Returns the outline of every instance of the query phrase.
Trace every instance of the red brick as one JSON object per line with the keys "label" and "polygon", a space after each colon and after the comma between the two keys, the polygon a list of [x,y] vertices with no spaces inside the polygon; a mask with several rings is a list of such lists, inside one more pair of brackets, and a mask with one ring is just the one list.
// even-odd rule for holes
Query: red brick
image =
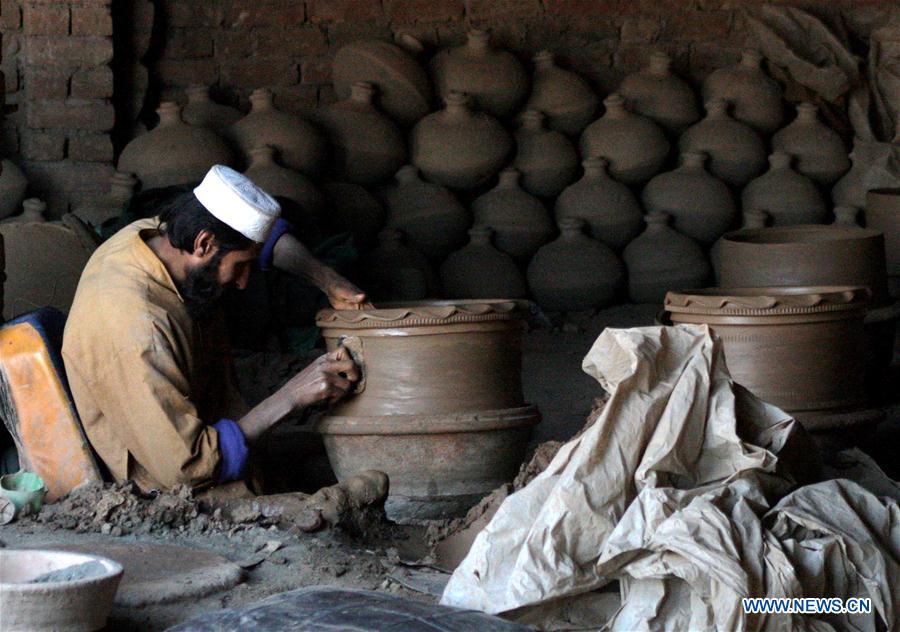
{"label": "red brick", "polygon": [[462,0],[384,0],[384,9],[390,21],[395,24],[410,24],[418,22],[440,22],[462,18],[464,13],[464,5]]}
{"label": "red brick", "polygon": [[215,36],[215,56],[220,59],[230,59],[240,57],[245,57],[253,54],[254,50],[253,46],[254,42],[253,36],[247,32],[225,32],[217,32]]}
{"label": "red brick", "polygon": [[113,95],[113,74],[111,68],[107,67],[100,67],[93,69],[76,71],[73,75],[71,80],[70,89],[71,97],[77,99],[96,99],[111,98]]}
{"label": "red brick", "polygon": [[2,0],[0,3],[0,31],[16,31],[22,28],[22,13],[18,0]]}
{"label": "red brick", "polygon": [[0,142],[6,154],[13,155],[19,154],[20,150],[19,135],[19,130],[17,124],[16,116],[5,116],[0,125]]}
{"label": "red brick", "polygon": [[626,17],[622,25],[620,38],[624,42],[643,42],[647,43],[655,41],[661,35],[662,24],[659,16],[653,15],[638,15]]}
{"label": "red brick", "polygon": [[465,0],[465,11],[467,20],[476,22],[480,26],[482,21],[495,20],[506,22],[510,20],[518,20],[536,17],[542,13],[541,0]]}
{"label": "red brick", "polygon": [[639,11],[636,0],[544,0],[547,13],[553,15],[558,15],[569,18],[577,18],[611,16],[621,16],[634,14]]}
{"label": "red brick", "polygon": [[66,4],[36,4],[29,1],[24,7],[24,33],[29,36],[36,35],[68,35],[70,26],[70,7]]}
{"label": "red brick", "polygon": [[204,3],[197,0],[166,0],[162,3],[157,3],[157,11],[162,9],[164,16],[164,20],[168,27],[193,27],[206,26],[210,25],[210,17],[208,12],[204,8]]}
{"label": "red brick", "polygon": [[291,113],[300,114],[308,114],[314,110],[317,104],[317,96],[318,90],[316,86],[303,86],[297,85],[288,87],[277,87],[273,89],[274,97],[274,103],[278,108]]}
{"label": "red brick", "polygon": [[209,57],[213,56],[213,38],[211,30],[194,28],[195,29],[181,29],[169,33],[164,46],[163,55],[168,58],[179,59],[187,59]]}
{"label": "red brick", "polygon": [[260,27],[283,26],[294,26],[302,24],[306,20],[305,3],[301,0],[258,0],[254,2],[247,2],[239,0],[234,2],[225,10],[221,19],[224,26],[230,29],[251,29]]}
{"label": "red brick", "polygon": [[73,201],[81,201],[93,199],[106,194],[114,169],[111,163],[64,161],[46,162],[24,161],[21,166],[29,181],[29,186],[37,197],[45,200],[48,204],[48,218],[58,218],[68,210]]}
{"label": "red brick", "polygon": [[223,64],[222,77],[224,83],[232,86],[252,88],[271,86],[288,86],[298,83],[298,66],[291,59],[254,57],[249,59],[237,61],[227,64]]}
{"label": "red brick", "polygon": [[72,9],[72,34],[78,36],[112,36],[113,30],[111,11],[108,7],[84,6],[74,6]]}
{"label": "red brick", "polygon": [[23,158],[27,160],[48,161],[55,161],[64,159],[66,136],[61,133],[41,132],[26,130],[22,138],[22,142],[21,153]]}
{"label": "red brick", "polygon": [[321,108],[326,107],[337,102],[339,100],[333,85],[325,85],[320,87],[319,85],[317,97],[317,107]]}
{"label": "red brick", "polygon": [[309,18],[313,21],[342,21],[363,22],[379,20],[384,17],[382,8],[381,0],[308,0]]}
{"label": "red brick", "polygon": [[65,38],[42,36],[36,36],[28,39],[26,60],[28,64],[67,67],[84,67],[97,66],[109,63],[113,56],[113,47],[111,38],[97,37],[71,37]]}
{"label": "red brick", "polygon": [[68,142],[68,157],[73,160],[85,162],[111,162],[113,159],[113,148],[110,136],[105,134],[90,134],[86,135],[80,135],[70,136]]}
{"label": "red brick", "polygon": [[27,112],[27,126],[32,129],[57,129],[95,131],[100,132],[112,129],[114,122],[114,109],[111,103],[104,101],[84,101],[80,100],[54,101],[47,100],[30,103]]}
{"label": "red brick", "polygon": [[161,60],[158,64],[159,75],[165,84],[171,86],[188,86],[198,84],[210,85],[217,82],[219,75],[218,63],[215,59],[202,58],[204,59],[180,60]]}
{"label": "red brick", "polygon": [[[350,42],[362,39],[381,39],[389,41],[393,38],[393,32],[387,23],[378,21],[356,22],[346,21],[348,22],[336,22],[329,25],[327,31],[327,37],[329,44],[333,47],[338,48]],[[453,23],[445,23],[448,25]]]}
{"label": "red brick", "polygon": [[332,59],[329,57],[317,57],[315,58],[308,58],[301,60],[300,71],[301,84],[306,85],[319,85],[332,83]]}
{"label": "red brick", "polygon": [[706,12],[693,11],[686,13],[676,13],[664,19],[663,38],[668,40],[683,41],[700,41],[719,40],[727,38],[731,29],[732,13],[727,11],[712,11]]}
{"label": "red brick", "polygon": [[312,56],[324,54],[329,48],[324,34],[319,28],[310,26],[287,30],[279,28],[272,28],[256,29],[253,34],[256,41],[255,51],[258,56]]}
{"label": "red brick", "polygon": [[31,66],[26,68],[25,87],[26,95],[29,100],[34,99],[64,100],[69,94],[69,79],[70,75],[68,72],[53,68]]}

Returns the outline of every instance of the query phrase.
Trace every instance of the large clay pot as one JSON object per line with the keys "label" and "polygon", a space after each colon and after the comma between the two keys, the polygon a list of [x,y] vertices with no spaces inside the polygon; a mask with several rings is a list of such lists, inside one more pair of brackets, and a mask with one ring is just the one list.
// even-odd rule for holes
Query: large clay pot
{"label": "large clay pot", "polygon": [[891,278],[892,294],[900,299],[900,189],[876,189],[868,192],[866,198],[865,221],[868,228],[882,232],[884,236],[887,267],[887,273]]}
{"label": "large clay pot", "polygon": [[604,157],[610,162],[610,174],[616,179],[627,184],[642,184],[659,173],[668,155],[670,146],[661,128],[648,118],[629,112],[626,108],[624,99],[618,94],[612,94],[603,101],[606,111],[604,115],[585,129],[579,141],[582,157]]}
{"label": "large clay pot", "polygon": [[545,114],[535,110],[527,110],[521,115],[522,125],[515,135],[516,147],[516,155],[514,165],[522,174],[522,186],[528,192],[541,197],[555,197],[577,178],[579,159],[577,151],[571,141],[559,131],[549,130],[544,126]]}
{"label": "large clay pot", "polygon": [[736,120],[747,124],[760,134],[768,135],[776,131],[781,125],[783,118],[783,104],[782,91],[778,83],[767,75],[761,67],[762,56],[757,50],[745,50],[739,64],[716,70],[705,79],[702,89],[704,102],[714,99],[724,99],[732,105],[732,114]]}
{"label": "large clay pot", "polygon": [[463,244],[470,224],[467,212],[450,191],[440,185],[427,182],[421,179],[415,166],[407,165],[400,169],[396,175],[396,185],[386,190],[385,197],[389,213],[388,227],[401,229],[407,236],[409,244],[433,260],[440,260]]}
{"label": "large clay pot", "polygon": [[210,97],[208,86],[192,86],[186,90],[188,101],[182,112],[183,120],[190,125],[205,127],[222,135],[228,127],[239,120],[242,116],[241,112],[235,108],[213,102]]}
{"label": "large clay pot", "polygon": [[648,66],[624,79],[617,91],[626,101],[632,111],[652,119],[668,132],[677,136],[700,119],[694,92],[688,84],[671,72],[671,58],[663,52],[653,52],[650,57]]}
{"label": "large clay pot", "polygon": [[528,293],[525,281],[514,260],[507,254],[495,248],[491,242],[493,231],[489,226],[477,226],[469,230],[470,241],[468,245],[448,256],[440,268],[440,275],[445,294],[449,299],[472,299],[525,298]]}
{"label": "large clay pot", "polygon": [[[769,214],[764,210],[745,207],[742,213],[742,224],[741,229],[765,228],[769,220]],[[721,251],[723,238],[719,238],[713,245],[710,250],[710,261],[714,271],[716,283],[720,285],[721,271]]]}
{"label": "large clay pot", "polygon": [[585,222],[577,218],[567,218],[559,222],[561,234],[559,238],[541,248],[535,255],[527,269],[528,284],[535,299],[544,310],[552,312],[564,312],[588,310],[609,305],[615,302],[623,290],[625,281],[625,267],[617,255],[606,245],[584,234]]}
{"label": "large clay pot", "polygon": [[403,244],[403,231],[387,228],[378,233],[378,247],[360,257],[359,267],[361,284],[372,299],[379,302],[420,300],[438,296],[440,292],[437,276],[426,257],[417,250]]}
{"label": "large clay pot", "polygon": [[522,315],[513,302],[433,302],[373,310],[320,312],[317,321],[330,350],[344,344],[352,349],[362,367],[363,378],[354,395],[338,403],[315,427],[322,434],[331,464],[340,481],[366,468],[386,472],[391,482],[386,508],[389,518],[402,521],[463,515],[477,500],[514,477],[525,455],[532,427],[541,419],[536,407],[524,405],[521,384],[521,353]]}
{"label": "large clay pot", "polygon": [[358,247],[366,249],[374,245],[378,233],[386,221],[386,213],[380,201],[362,186],[357,184],[331,181],[324,183],[323,188],[326,199],[328,211],[322,218],[328,230],[333,234],[348,232],[352,234],[355,243]]}
{"label": "large clay pot", "polygon": [[680,166],[674,170],[655,177],[645,187],[642,194],[642,201],[647,212],[664,211],[674,216],[674,226],[676,230],[706,245],[710,245],[732,227],[736,219],[737,210],[733,195],[726,184],[705,170],[706,154],[688,151],[682,154]]}
{"label": "large clay pot", "polygon": [[535,252],[553,236],[555,229],[548,212],[542,202],[519,187],[520,173],[515,169],[507,169],[500,173],[499,183],[495,188],[479,197],[472,203],[471,208],[476,225],[490,226],[494,231],[494,243],[498,249],[521,261],[529,259]]}
{"label": "large clay pot", "polygon": [[337,95],[342,99],[349,99],[353,84],[362,81],[370,82],[378,89],[380,107],[403,126],[409,127],[429,112],[432,94],[430,82],[426,73],[416,60],[397,45],[379,40],[361,40],[344,45],[336,54],[332,63],[332,80]]}
{"label": "large clay pot", "polygon": [[792,123],[779,131],[772,137],[773,150],[786,152],[796,157],[798,171],[822,185],[831,185],[850,169],[849,155],[839,134],[817,120],[818,107],[811,103],[805,102],[797,106],[797,116]]}
{"label": "large clay pot", "polygon": [[447,95],[445,109],[427,116],[419,121],[412,130],[411,139],[412,162],[432,181],[454,188],[463,189],[475,188],[487,182],[500,171],[512,149],[512,140],[510,136],[497,120],[486,114],[472,111],[469,107],[470,99],[466,94],[453,92]]}
{"label": "large clay pot", "polygon": [[[3,224],[27,222],[44,222],[46,219],[44,214],[47,210],[47,203],[38,198],[28,198],[22,202],[23,212],[1,221]],[[0,285],[2,285],[2,277],[0,277]]]}
{"label": "large clay pot", "polygon": [[591,236],[619,252],[640,233],[643,222],[643,215],[640,205],[631,190],[625,185],[612,179],[607,173],[608,161],[604,158],[589,158],[583,162],[584,174],[579,181],[566,188],[556,201],[555,215],[558,222],[566,218],[579,218],[585,221],[589,227]]}
{"label": "large clay pot", "polygon": [[628,270],[628,292],[630,300],[635,303],[661,304],[667,292],[677,288],[703,287],[711,279],[711,269],[702,250],[697,243],[669,226],[671,216],[664,212],[651,212],[646,217],[647,229],[624,249],[623,257]]}
{"label": "large clay pot", "polygon": [[[850,286],[714,288],[668,293],[665,304],[673,323],[708,324],[722,341],[729,371],[736,382],[744,386],[761,399],[789,412],[820,411],[853,408],[866,400],[863,387],[865,352],[865,337],[863,325],[868,296],[866,288]],[[811,418],[803,422],[809,431],[818,429]]]}
{"label": "large clay pot", "polygon": [[317,176],[324,166],[327,153],[327,144],[322,134],[315,126],[299,117],[277,110],[274,105],[272,93],[266,89],[256,89],[250,96],[251,112],[229,128],[227,135],[243,152],[245,160],[249,161],[249,151],[256,147],[267,145],[275,147],[284,166],[311,176]]}
{"label": "large clay pot", "polygon": [[140,180],[143,190],[186,184],[199,183],[214,164],[222,164],[230,166],[235,165],[235,157],[224,139],[206,128],[189,125],[181,119],[181,106],[171,102],[165,102],[157,109],[160,119],[159,125],[151,131],[132,140],[124,149],[119,158],[117,170],[134,174]]}
{"label": "large clay pot", "polygon": [[8,159],[3,159],[0,163],[0,220],[15,214],[18,210],[25,197],[28,181],[20,168]]}
{"label": "large clay pot", "polygon": [[471,29],[468,34],[468,41],[462,46],[441,51],[431,60],[431,70],[437,95],[446,101],[452,92],[459,92],[469,94],[478,108],[496,117],[508,117],[515,113],[528,93],[528,77],[522,65],[511,52],[494,48],[491,44],[489,30]]}
{"label": "large clay pot", "polygon": [[681,151],[705,152],[710,158],[709,170],[715,175],[730,185],[741,187],[764,171],[766,163],[766,149],[763,140],[747,125],[731,118],[727,111],[727,102],[721,99],[714,99],[706,102],[707,115],[703,120],[689,128],[680,138],[679,145]]}
{"label": "large clay pot", "polygon": [[573,137],[579,135],[593,119],[599,104],[599,99],[586,81],[577,74],[556,65],[553,53],[549,51],[540,51],[533,58],[535,68],[533,76],[531,94],[525,106],[527,110],[535,110],[543,112],[548,117],[548,127]]}
{"label": "large clay pot", "polygon": [[[299,172],[279,165],[275,159],[275,149],[269,145],[250,149],[250,167],[243,173],[270,195],[293,201],[297,206],[293,211],[304,215],[304,220],[298,223],[304,224],[321,216],[325,208],[325,198],[309,178]],[[283,212],[288,221],[296,221],[295,217],[290,217]]]}
{"label": "large clay pot", "polygon": [[828,210],[820,192],[814,182],[792,169],[793,156],[777,150],[769,156],[770,169],[765,174],[749,182],[742,192],[742,204],[744,208],[752,208],[765,209],[771,216],[773,226],[782,226],[825,223],[828,217]]}
{"label": "large clay pot", "polygon": [[351,96],[347,99],[336,103],[321,111],[319,120],[330,142],[332,175],[340,180],[370,185],[383,182],[391,178],[407,160],[406,143],[403,134],[390,118],[376,109],[373,103],[375,88],[371,83],[357,82],[351,88]]}

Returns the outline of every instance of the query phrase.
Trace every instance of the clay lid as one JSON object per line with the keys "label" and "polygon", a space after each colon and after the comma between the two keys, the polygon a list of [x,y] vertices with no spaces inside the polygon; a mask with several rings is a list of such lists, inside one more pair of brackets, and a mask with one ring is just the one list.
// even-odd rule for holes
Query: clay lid
{"label": "clay lid", "polygon": [[379,308],[359,310],[343,310],[325,309],[318,312],[316,319],[317,326],[323,329],[335,328],[346,329],[377,329],[434,326],[495,321],[520,321],[524,316],[524,309],[519,301],[497,299],[467,302],[461,301],[419,301],[400,304],[386,304]]}
{"label": "clay lid", "polygon": [[666,311],[677,313],[744,316],[767,315],[789,315],[858,310],[865,311],[872,292],[861,286],[828,286],[786,287],[730,288],[717,287],[687,290],[676,292],[671,291],[666,294],[664,305]]}

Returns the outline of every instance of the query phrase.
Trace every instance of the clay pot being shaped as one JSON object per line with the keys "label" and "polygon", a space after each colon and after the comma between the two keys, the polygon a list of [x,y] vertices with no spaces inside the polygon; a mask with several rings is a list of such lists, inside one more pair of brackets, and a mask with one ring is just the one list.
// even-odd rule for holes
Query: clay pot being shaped
{"label": "clay pot being shaped", "polygon": [[266,89],[256,89],[250,96],[251,112],[229,128],[227,135],[243,152],[245,160],[249,163],[249,153],[253,148],[265,145],[271,145],[276,149],[283,165],[310,176],[317,176],[324,166],[327,153],[327,144],[322,134],[315,126],[299,117],[280,111],[274,107],[272,93]]}
{"label": "clay pot being shaped", "polygon": [[892,295],[900,298],[900,252],[900,189],[891,189],[875,189],[868,192],[866,198],[865,220],[867,228],[883,232],[885,241],[887,272],[891,279]]}
{"label": "clay pot being shaped", "polygon": [[766,160],[766,151],[764,141],[748,126],[728,116],[726,100],[714,99],[706,103],[707,116],[703,120],[689,128],[679,139],[679,147],[682,152],[704,152],[710,157],[709,170],[719,178],[731,185],[741,187],[765,170]]}
{"label": "clay pot being shaped", "polygon": [[471,206],[476,225],[489,226],[494,230],[493,243],[501,251],[520,261],[527,260],[554,235],[555,229],[548,212],[542,202],[519,187],[520,174],[518,170],[510,168],[501,172],[498,185],[494,188],[476,199]]}
{"label": "clay pot being shaped", "polygon": [[525,106],[526,110],[534,110],[542,112],[547,116],[547,124],[549,128],[574,137],[580,134],[593,119],[599,105],[599,98],[584,79],[574,72],[559,67],[555,62],[553,53],[549,51],[540,51],[533,58],[535,68],[532,80],[531,94]]}
{"label": "clay pot being shaped", "polygon": [[[271,146],[262,146],[250,150],[250,165],[244,174],[265,191],[273,196],[290,200],[297,204],[293,209],[282,208],[282,215],[289,221],[299,226],[314,223],[316,219],[322,215],[325,208],[325,201],[323,196],[310,179],[301,173],[277,164],[275,157],[275,149]],[[291,216],[300,213],[302,217]]]}
{"label": "clay pot being shaped", "polygon": [[[765,228],[769,220],[769,214],[763,210],[745,207],[742,213],[742,225],[740,229]],[[719,283],[721,270],[721,251],[723,238],[719,238],[713,245],[710,250],[710,260],[714,271],[716,282]]]}
{"label": "clay pot being shaped", "polygon": [[469,230],[470,241],[468,245],[448,256],[440,268],[440,275],[445,294],[449,299],[524,298],[528,294],[525,281],[517,265],[509,255],[495,248],[491,242],[493,230],[486,226],[477,226]]}
{"label": "clay pot being shaped", "polygon": [[559,221],[560,237],[540,249],[529,264],[527,271],[527,280],[533,296],[542,309],[552,312],[584,311],[609,305],[615,302],[624,288],[625,280],[625,267],[617,255],[606,245],[584,234],[585,222],[577,218],[569,218]]}
{"label": "clay pot being shaped", "polygon": [[702,94],[704,102],[716,99],[723,99],[732,105],[732,117],[752,127],[758,133],[768,136],[780,128],[783,118],[783,104],[782,91],[778,83],[764,72],[761,66],[762,56],[757,50],[745,50],[739,64],[717,70],[711,73],[705,80],[702,87]]}
{"label": "clay pot being shaped", "polygon": [[452,188],[465,189],[475,188],[487,182],[500,171],[512,149],[512,139],[496,119],[482,112],[474,112],[469,107],[470,99],[466,94],[454,92],[446,97],[446,108],[421,119],[412,130],[411,141],[412,162],[428,179]]}
{"label": "clay pot being shaped", "polygon": [[827,207],[817,186],[808,178],[792,170],[792,155],[777,151],[769,156],[769,171],[748,183],[742,192],[742,204],[744,208],[757,208],[764,209],[772,216],[772,226],[785,226],[801,224],[816,224],[825,223],[828,217]]}
{"label": "clay pot being shaped", "polygon": [[183,121],[191,125],[205,127],[219,134],[224,134],[226,129],[242,117],[241,112],[235,108],[220,104],[212,101],[209,94],[209,88],[205,86],[192,86],[186,90],[188,101],[182,112]]}
{"label": "clay pot being shaped", "polygon": [[671,58],[663,52],[654,52],[650,57],[648,66],[624,79],[617,91],[626,101],[633,112],[650,118],[671,134],[678,135],[701,118],[697,107],[696,96],[689,85],[671,72]]}
{"label": "clay pot being shaped", "polygon": [[385,190],[385,197],[388,210],[388,226],[402,230],[407,237],[409,244],[433,260],[440,260],[464,244],[466,232],[470,225],[467,212],[450,191],[440,185],[427,182],[421,179],[415,166],[408,165],[401,168],[396,175],[396,185]]}
{"label": "clay pot being shaped", "polygon": [[403,243],[403,231],[387,228],[378,233],[378,247],[360,257],[359,270],[360,283],[372,300],[383,302],[417,300],[438,296],[440,292],[437,277],[426,257],[417,250],[408,246]]}
{"label": "clay pot being shaped", "polygon": [[429,112],[432,94],[431,85],[426,73],[416,60],[397,45],[379,40],[361,40],[344,45],[336,54],[332,63],[332,79],[336,94],[342,99],[350,98],[353,84],[361,81],[369,82],[377,88],[379,106],[403,127],[409,127]]}
{"label": "clay pot being shaped", "polygon": [[330,142],[332,174],[338,179],[361,184],[378,184],[391,178],[406,161],[406,142],[400,130],[389,117],[377,110],[373,103],[375,88],[371,83],[358,82],[351,86],[351,97],[327,107],[321,114],[319,119]]}
{"label": "clay pot being shaped", "polygon": [[630,300],[635,303],[661,304],[667,292],[677,288],[703,287],[707,285],[712,275],[710,266],[701,248],[696,242],[669,226],[671,216],[664,212],[650,212],[645,219],[648,228],[624,249],[623,257],[628,271],[628,292]]}
{"label": "clay pot being shaped", "polygon": [[0,163],[0,220],[10,216],[17,212],[25,197],[28,182],[24,174],[19,167],[7,159],[3,159]]}
{"label": "clay pot being shaped", "polygon": [[642,194],[643,205],[648,212],[664,211],[673,216],[675,230],[705,245],[709,245],[731,228],[736,219],[737,210],[733,195],[727,185],[705,170],[706,153],[688,151],[682,154],[680,166],[674,170],[655,177],[645,187]]}
{"label": "clay pot being shaped", "polygon": [[514,165],[522,174],[522,187],[531,194],[543,197],[555,197],[577,178],[579,159],[577,151],[569,139],[560,132],[548,129],[544,126],[545,114],[535,110],[527,110],[521,115],[522,125],[515,135],[516,147],[516,155]]}
{"label": "clay pot being shaped", "polygon": [[348,232],[352,234],[355,243],[359,248],[367,249],[374,245],[379,230],[383,227],[386,217],[386,213],[380,201],[362,186],[357,184],[331,181],[323,185],[328,211],[322,218],[329,232],[333,234]]}
{"label": "clay pot being shaped", "polygon": [[132,173],[140,180],[143,190],[200,182],[212,165],[221,164],[231,166],[235,165],[235,157],[224,139],[206,128],[189,125],[181,119],[181,106],[171,102],[165,102],[157,109],[160,119],[159,125],[151,131],[132,140],[124,149],[119,158],[117,170]]}
{"label": "clay pot being shaped", "polygon": [[579,141],[582,157],[603,157],[609,161],[609,172],[615,179],[627,184],[642,184],[659,173],[668,155],[670,146],[661,128],[648,118],[628,112],[624,100],[619,94],[612,94],[603,101],[607,111],[602,117],[589,125],[584,131]]}
{"label": "clay pot being shaped", "polygon": [[853,206],[838,206],[834,208],[834,213],[835,217],[832,225],[836,226],[851,227],[859,227],[858,218],[860,209]]}
{"label": "clay pot being shaped", "polygon": [[431,71],[438,96],[445,102],[454,91],[470,95],[478,109],[497,117],[508,117],[515,113],[528,93],[528,77],[522,65],[511,52],[494,48],[491,44],[489,30],[471,29],[468,34],[467,43],[459,47],[440,51],[431,61]]}
{"label": "clay pot being shaped", "polygon": [[640,205],[631,190],[625,185],[612,179],[607,173],[608,161],[604,158],[589,158],[583,162],[584,174],[580,180],[567,188],[557,199],[555,207],[555,216],[558,223],[567,218],[580,218],[587,223],[592,237],[619,252],[640,233],[643,222],[643,215]]}
{"label": "clay pot being shaped", "polygon": [[797,106],[797,116],[792,123],[775,133],[772,139],[773,150],[786,152],[796,157],[798,171],[819,184],[830,185],[837,181],[851,167],[848,153],[838,133],[819,122],[817,117],[818,107],[811,103],[805,102]]}

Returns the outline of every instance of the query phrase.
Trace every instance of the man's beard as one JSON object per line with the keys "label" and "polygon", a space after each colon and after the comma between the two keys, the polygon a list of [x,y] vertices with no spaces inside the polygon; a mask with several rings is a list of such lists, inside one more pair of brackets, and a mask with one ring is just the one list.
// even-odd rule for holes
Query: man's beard
{"label": "man's beard", "polygon": [[186,278],[182,281],[177,283],[178,288],[187,309],[192,318],[196,321],[205,320],[212,312],[225,290],[225,286],[218,282],[218,273],[221,261],[225,253],[220,252],[216,253],[210,261],[188,271]]}

